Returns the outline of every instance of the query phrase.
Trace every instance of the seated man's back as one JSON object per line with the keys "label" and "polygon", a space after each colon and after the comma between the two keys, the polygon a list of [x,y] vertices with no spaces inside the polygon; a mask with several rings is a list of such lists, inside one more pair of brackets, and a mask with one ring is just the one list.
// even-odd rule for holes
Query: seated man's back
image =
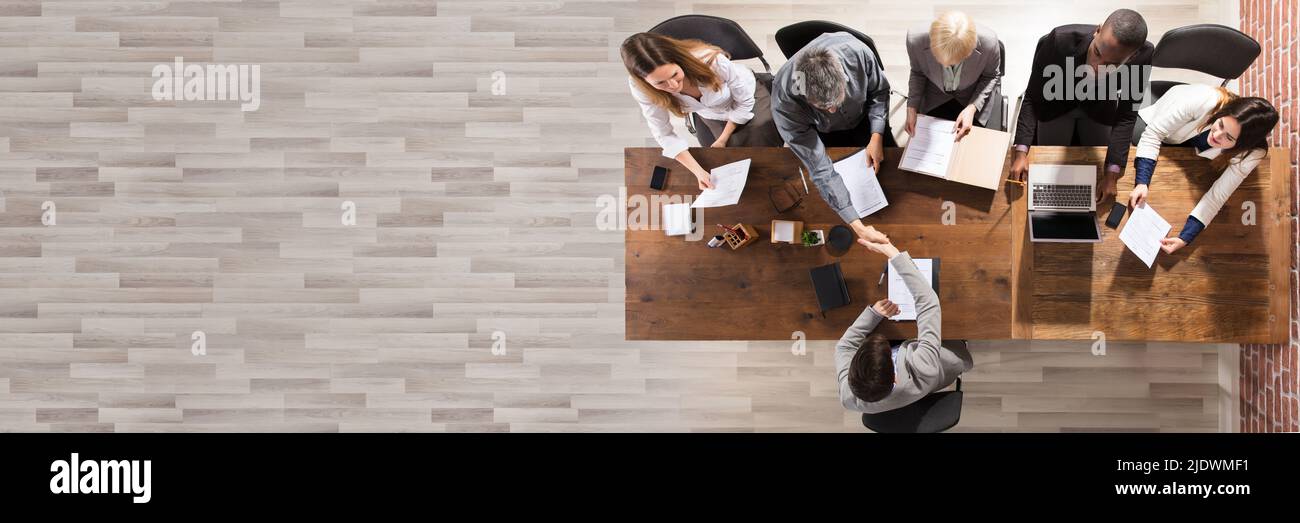
{"label": "seated man's back", "polygon": [[886,317],[874,306],[868,307],[845,333],[836,346],[835,358],[841,403],[847,409],[867,413],[879,413],[903,407],[946,387],[974,365],[968,350],[963,347],[948,348],[941,345],[941,313],[938,296],[906,252],[892,255],[889,262],[902,278],[915,300],[918,335],[916,339],[906,341],[893,350],[880,334],[871,332]]}

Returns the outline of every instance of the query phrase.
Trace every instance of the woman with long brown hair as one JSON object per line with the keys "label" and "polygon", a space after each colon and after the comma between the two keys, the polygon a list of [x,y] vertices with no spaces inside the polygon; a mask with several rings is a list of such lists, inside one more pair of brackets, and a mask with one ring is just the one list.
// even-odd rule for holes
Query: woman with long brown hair
{"label": "woman with long brown hair", "polygon": [[1255,97],[1241,97],[1222,88],[1191,84],[1173,86],[1156,103],[1139,111],[1139,116],[1146,125],[1140,139],[1134,164],[1136,175],[1135,187],[1130,193],[1130,205],[1134,207],[1147,202],[1151,180],[1162,143],[1196,147],[1199,156],[1212,160],[1212,168],[1222,173],[1192,211],[1178,236],[1162,239],[1162,249],[1167,253],[1173,253],[1192,241],[1218,213],[1230,196],[1266,155],[1267,137],[1279,120],[1278,112],[1267,100]]}
{"label": "woman with long brown hair", "polygon": [[703,145],[712,147],[737,146],[780,146],[782,142],[772,121],[767,86],[756,81],[754,73],[745,66],[731,62],[726,53],[717,47],[697,40],[680,40],[653,33],[637,33],[626,39],[621,46],[622,59],[630,76],[629,82],[633,96],[638,102],[652,134],[663,149],[664,156],[676,159],[697,177],[700,189],[711,188],[709,173],[688,152],[689,143],[673,129],[670,114],[681,118],[695,112],[716,138],[712,143]]}

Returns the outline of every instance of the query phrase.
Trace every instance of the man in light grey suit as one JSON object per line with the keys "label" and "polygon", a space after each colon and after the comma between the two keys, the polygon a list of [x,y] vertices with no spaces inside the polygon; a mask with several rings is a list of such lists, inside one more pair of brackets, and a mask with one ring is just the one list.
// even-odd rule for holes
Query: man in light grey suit
{"label": "man in light grey suit", "polygon": [[941,343],[941,313],[937,294],[919,271],[908,254],[899,252],[885,235],[869,226],[866,236],[857,240],[872,251],[885,255],[893,268],[901,276],[916,302],[918,337],[892,348],[883,335],[871,333],[885,317],[899,313],[897,305],[885,299],[866,309],[836,344],[835,357],[841,403],[847,409],[867,413],[878,413],[904,407],[931,393],[945,388],[974,365],[970,353],[963,347],[945,348]]}
{"label": "man in light grey suit", "polygon": [[991,102],[1000,96],[1000,50],[996,33],[985,27],[976,25],[965,13],[950,11],[942,14],[928,26],[914,28],[908,32],[906,42],[911,69],[909,78],[906,129],[909,134],[915,134],[915,121],[918,113],[957,121],[958,138],[965,135],[972,124],[987,127],[996,104]]}

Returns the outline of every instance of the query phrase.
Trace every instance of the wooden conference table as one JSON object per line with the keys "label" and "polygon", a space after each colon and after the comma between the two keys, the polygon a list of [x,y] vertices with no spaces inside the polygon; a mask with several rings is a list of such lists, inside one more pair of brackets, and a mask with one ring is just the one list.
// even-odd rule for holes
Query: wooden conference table
{"label": "wooden conference table", "polygon": [[[1262,343],[1287,342],[1291,237],[1287,150],[1274,148],[1196,241],[1172,255],[1161,253],[1149,269],[1103,224],[1102,243],[1030,243],[1025,192],[1020,185],[1006,184],[994,191],[897,170],[901,149],[888,148],[879,178],[890,206],[862,220],[889,234],[896,246],[917,258],[941,258],[939,289],[945,339],[1089,339],[1099,330],[1110,340]],[[716,224],[750,223],[762,238],[735,251],[666,235],[661,229],[625,231],[626,338],[630,340],[788,340],[799,330],[809,339],[838,339],[865,307],[887,296],[887,284],[879,284],[886,259],[857,245],[838,258],[828,248],[769,243],[772,219],[803,220],[805,229],[827,230],[841,222],[808,180],[810,192],[795,209],[778,215],[769,197],[769,187],[791,183],[803,193],[795,156],[786,148],[691,149],[707,169],[746,158],[752,159],[747,185],[738,204],[704,210],[704,239],[719,233]],[[1188,213],[1217,176],[1189,149],[1165,147],[1150,189],[1152,206],[1179,231]],[[655,148],[625,149],[625,177],[630,211],[653,196],[699,195],[695,179],[687,170]],[[809,268],[840,261],[852,303],[820,314],[808,272]],[[1105,147],[1033,147],[1030,162],[1101,165]],[[892,339],[915,336],[915,322],[884,322],[877,328]],[[647,187],[654,165],[672,170],[665,192]],[[1125,201],[1133,183],[1131,167],[1119,183],[1119,201]],[[1255,225],[1243,225],[1243,203],[1254,204]],[[829,148],[834,161],[854,153],[858,148]],[[1099,204],[1099,219],[1104,220],[1111,204]],[[946,210],[955,217],[955,224],[942,223]]]}

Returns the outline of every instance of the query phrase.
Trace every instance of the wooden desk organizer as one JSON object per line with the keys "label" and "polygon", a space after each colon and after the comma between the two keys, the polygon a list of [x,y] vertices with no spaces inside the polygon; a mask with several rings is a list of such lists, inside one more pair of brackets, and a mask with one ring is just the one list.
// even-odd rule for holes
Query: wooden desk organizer
{"label": "wooden desk organizer", "polygon": [[724,231],[723,236],[725,242],[729,245],[732,250],[738,249],[758,239],[758,232],[752,227],[746,224],[740,223],[731,227],[735,230],[746,235],[742,237],[730,231]]}

